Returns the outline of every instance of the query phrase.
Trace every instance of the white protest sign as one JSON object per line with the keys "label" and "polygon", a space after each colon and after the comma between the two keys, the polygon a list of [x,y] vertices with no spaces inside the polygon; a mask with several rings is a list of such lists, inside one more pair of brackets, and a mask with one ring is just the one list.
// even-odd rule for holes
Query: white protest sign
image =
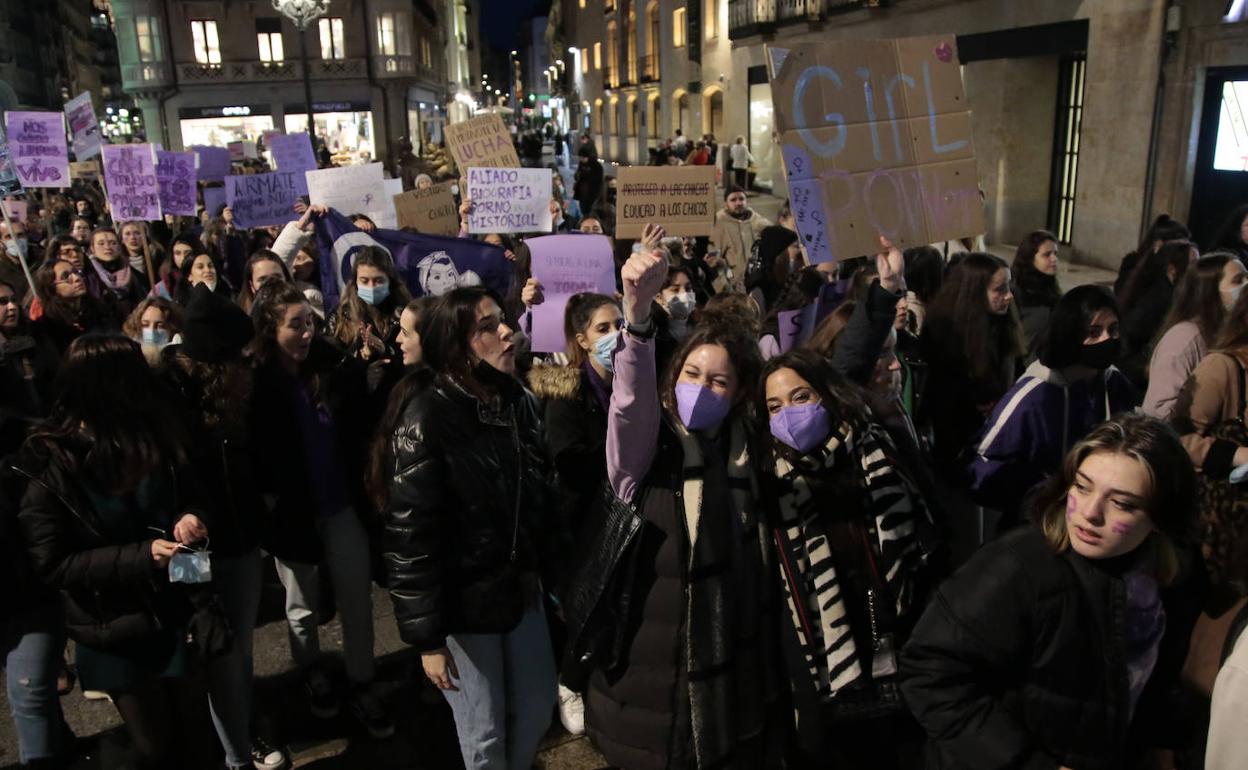
{"label": "white protest sign", "polygon": [[549,233],[553,227],[550,206],[552,198],[552,178],[550,169],[538,169],[474,167],[468,169],[468,195],[473,205],[469,218],[469,232],[474,234],[497,233]]}
{"label": "white protest sign", "polygon": [[64,110],[70,127],[73,140],[73,150],[77,161],[83,161],[99,154],[102,141],[98,124],[94,111],[90,92],[84,92],[66,103]]}
{"label": "white protest sign", "polygon": [[335,209],[345,216],[361,213],[367,215],[380,227],[397,228],[397,220],[394,210],[392,190],[396,181],[401,193],[401,180],[385,180],[381,162],[357,165],[306,171],[305,175],[310,203],[317,205],[324,205]]}

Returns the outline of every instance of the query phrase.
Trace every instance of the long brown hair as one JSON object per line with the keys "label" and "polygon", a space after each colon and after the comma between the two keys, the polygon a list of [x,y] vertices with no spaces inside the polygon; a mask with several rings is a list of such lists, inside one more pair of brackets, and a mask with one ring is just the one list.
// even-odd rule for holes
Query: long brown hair
{"label": "long brown hair", "polygon": [[1158,331],[1158,339],[1175,325],[1185,321],[1195,323],[1207,345],[1215,341],[1228,314],[1221,297],[1220,286],[1225,266],[1238,257],[1226,252],[1216,252],[1202,256],[1183,276],[1176,289],[1169,313]]}
{"label": "long brown hair", "polygon": [[1012,302],[1009,312],[1003,315],[992,314],[988,304],[988,288],[997,272],[1008,267],[1001,259],[987,253],[970,253],[951,269],[927,312],[922,338],[931,362],[962,367],[977,381],[992,381],[1004,367],[1006,361],[1022,355],[1025,350],[1020,323]]}
{"label": "long brown hair", "polygon": [[[357,340],[359,322],[368,323],[383,339],[388,337],[394,326],[398,321],[397,317],[401,309],[411,301],[411,296],[397,270],[389,253],[380,247],[368,246],[357,252],[352,262],[351,279],[344,288],[338,309],[334,336],[345,345],[351,345]],[[370,305],[359,298],[356,284],[358,268],[363,265],[378,269],[386,275],[389,286],[389,296],[378,306]]]}
{"label": "long brown hair", "polygon": [[672,358],[664,375],[660,390],[662,404],[672,416],[676,414],[675,385],[688,357],[692,352],[705,345],[720,346],[726,350],[737,376],[738,390],[732,412],[734,416],[749,418],[752,412],[754,397],[763,363],[757,340],[745,333],[741,325],[731,324],[698,326]]}

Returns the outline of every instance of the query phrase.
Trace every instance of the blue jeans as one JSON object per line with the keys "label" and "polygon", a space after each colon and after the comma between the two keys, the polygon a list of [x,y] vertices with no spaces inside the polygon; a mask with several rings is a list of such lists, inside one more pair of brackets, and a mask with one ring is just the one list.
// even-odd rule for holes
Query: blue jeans
{"label": "blue jeans", "polygon": [[232,768],[251,767],[251,726],[253,691],[253,633],[256,623],[261,592],[262,572],[261,556],[258,549],[237,557],[212,557],[213,581],[234,636],[229,652],[210,660],[208,688],[212,719],[226,756],[226,764]]}
{"label": "blue jeans", "polygon": [[48,608],[24,619],[22,633],[14,638],[14,646],[7,650],[5,665],[7,694],[17,733],[22,763],[59,756],[63,748],[62,716],[57,688],[57,681],[65,644],[64,627],[57,608]]}
{"label": "blue jeans", "polygon": [[443,694],[453,711],[465,770],[502,770],[531,767],[542,739],[550,723],[557,697],[556,674],[551,643],[540,600],[536,606],[527,610],[516,628],[506,634],[455,634],[448,637],[447,643],[460,677],[453,681],[459,692],[444,690]]}

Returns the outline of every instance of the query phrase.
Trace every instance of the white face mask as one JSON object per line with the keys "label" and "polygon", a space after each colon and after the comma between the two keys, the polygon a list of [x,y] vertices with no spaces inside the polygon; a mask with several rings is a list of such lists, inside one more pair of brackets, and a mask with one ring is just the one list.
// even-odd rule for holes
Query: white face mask
{"label": "white face mask", "polygon": [[693,293],[688,291],[670,297],[667,301],[667,310],[669,315],[675,320],[687,320],[696,306],[696,298]]}
{"label": "white face mask", "polygon": [[1237,302],[1246,284],[1241,284],[1234,286],[1229,289],[1229,301],[1225,303],[1224,302],[1226,310],[1231,310]]}
{"label": "white face mask", "polygon": [[7,254],[15,258],[25,258],[28,253],[28,240],[25,238],[14,238],[5,242],[5,249]]}

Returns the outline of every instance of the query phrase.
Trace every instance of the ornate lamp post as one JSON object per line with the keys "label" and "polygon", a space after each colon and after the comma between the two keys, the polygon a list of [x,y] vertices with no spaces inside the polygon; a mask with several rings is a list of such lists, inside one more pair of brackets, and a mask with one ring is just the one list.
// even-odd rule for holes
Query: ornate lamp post
{"label": "ornate lamp post", "polygon": [[273,8],[292,21],[300,35],[300,48],[307,115],[307,131],[314,148],[315,127],[306,41],[308,25],[326,12],[331,0],[272,0]]}

